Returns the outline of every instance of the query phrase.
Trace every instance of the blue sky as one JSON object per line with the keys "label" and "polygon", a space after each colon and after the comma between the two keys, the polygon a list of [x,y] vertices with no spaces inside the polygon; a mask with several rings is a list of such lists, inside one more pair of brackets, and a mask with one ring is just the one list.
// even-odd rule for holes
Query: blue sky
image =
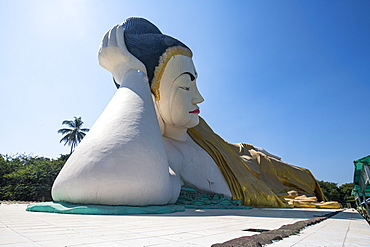
{"label": "blue sky", "polygon": [[246,142],[261,147],[283,158],[286,162],[310,169],[317,179],[339,183],[351,182],[353,177],[353,160],[370,155],[370,1],[228,1],[100,1],[86,0],[74,1],[0,0],[0,21],[1,25],[0,108],[1,113],[0,130],[0,154],[24,153],[53,158],[69,152],[69,148],[58,143],[62,136],[57,133],[63,120],[81,116],[87,128],[92,126],[116,91],[110,74],[98,65],[97,51],[102,35],[114,25],[131,16],[144,17],[156,24],[162,32],[177,38],[193,49],[195,65],[199,74],[198,87],[206,101],[201,104],[201,115],[219,135],[229,142]]}

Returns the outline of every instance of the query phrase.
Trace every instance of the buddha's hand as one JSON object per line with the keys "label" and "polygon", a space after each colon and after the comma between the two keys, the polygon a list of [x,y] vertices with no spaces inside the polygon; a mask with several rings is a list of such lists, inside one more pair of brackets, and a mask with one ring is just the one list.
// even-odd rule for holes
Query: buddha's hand
{"label": "buddha's hand", "polygon": [[131,54],[127,49],[124,39],[124,27],[121,25],[116,25],[111,29],[104,35],[99,47],[98,56],[100,66],[101,66],[111,72],[117,84],[121,84],[123,81],[127,72],[131,70],[140,70],[146,74],[146,69],[143,63]]}
{"label": "buddha's hand", "polygon": [[280,157],[276,155],[272,154],[264,149],[259,147],[254,146],[254,148],[255,150],[263,153],[268,156],[272,157],[276,159],[281,160],[281,157]]}

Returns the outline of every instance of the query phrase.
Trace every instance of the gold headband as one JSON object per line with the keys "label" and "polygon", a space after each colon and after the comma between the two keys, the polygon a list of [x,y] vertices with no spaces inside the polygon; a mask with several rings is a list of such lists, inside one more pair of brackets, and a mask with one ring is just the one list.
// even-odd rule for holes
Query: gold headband
{"label": "gold headband", "polygon": [[172,56],[177,55],[184,55],[190,57],[192,57],[192,52],[188,49],[184,47],[180,46],[177,46],[173,47],[167,48],[165,53],[163,53],[159,60],[159,64],[156,67],[154,71],[154,76],[152,80],[151,89],[151,90],[155,97],[155,100],[159,101],[160,99],[159,87],[160,83],[164,70],[167,65],[168,62]]}

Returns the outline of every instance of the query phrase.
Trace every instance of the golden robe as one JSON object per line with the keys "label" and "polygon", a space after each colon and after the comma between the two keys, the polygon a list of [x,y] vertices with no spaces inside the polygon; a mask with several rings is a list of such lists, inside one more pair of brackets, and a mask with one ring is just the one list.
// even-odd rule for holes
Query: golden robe
{"label": "golden robe", "polygon": [[319,184],[309,170],[291,165],[255,150],[253,146],[245,143],[235,144],[229,143],[225,141],[212,130],[201,117],[200,122],[196,127],[187,130],[192,139],[206,151],[214,160],[223,174],[228,184],[234,199],[242,199],[243,205],[257,207],[309,207],[332,208],[340,208],[340,204],[336,202],[324,202],[325,198]]}

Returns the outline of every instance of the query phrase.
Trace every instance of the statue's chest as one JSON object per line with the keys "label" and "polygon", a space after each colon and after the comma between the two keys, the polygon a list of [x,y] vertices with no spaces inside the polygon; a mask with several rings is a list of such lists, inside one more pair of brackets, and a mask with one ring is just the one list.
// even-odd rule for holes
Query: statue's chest
{"label": "statue's chest", "polygon": [[231,193],[227,184],[219,168],[210,155],[197,144],[189,137],[186,141],[182,142],[176,141],[170,139],[164,138],[165,145],[168,157],[169,164],[171,168],[181,179],[182,183],[198,190],[199,191],[207,193],[216,193],[223,194],[231,198]]}
{"label": "statue's chest", "polygon": [[173,140],[166,138],[164,138],[165,145],[168,157],[169,162],[171,167],[175,172],[180,173],[186,172],[187,170],[198,171],[204,170],[206,172],[213,169],[209,167],[214,167],[218,168],[214,161],[208,153],[199,146],[189,137],[187,141],[182,142]]}

